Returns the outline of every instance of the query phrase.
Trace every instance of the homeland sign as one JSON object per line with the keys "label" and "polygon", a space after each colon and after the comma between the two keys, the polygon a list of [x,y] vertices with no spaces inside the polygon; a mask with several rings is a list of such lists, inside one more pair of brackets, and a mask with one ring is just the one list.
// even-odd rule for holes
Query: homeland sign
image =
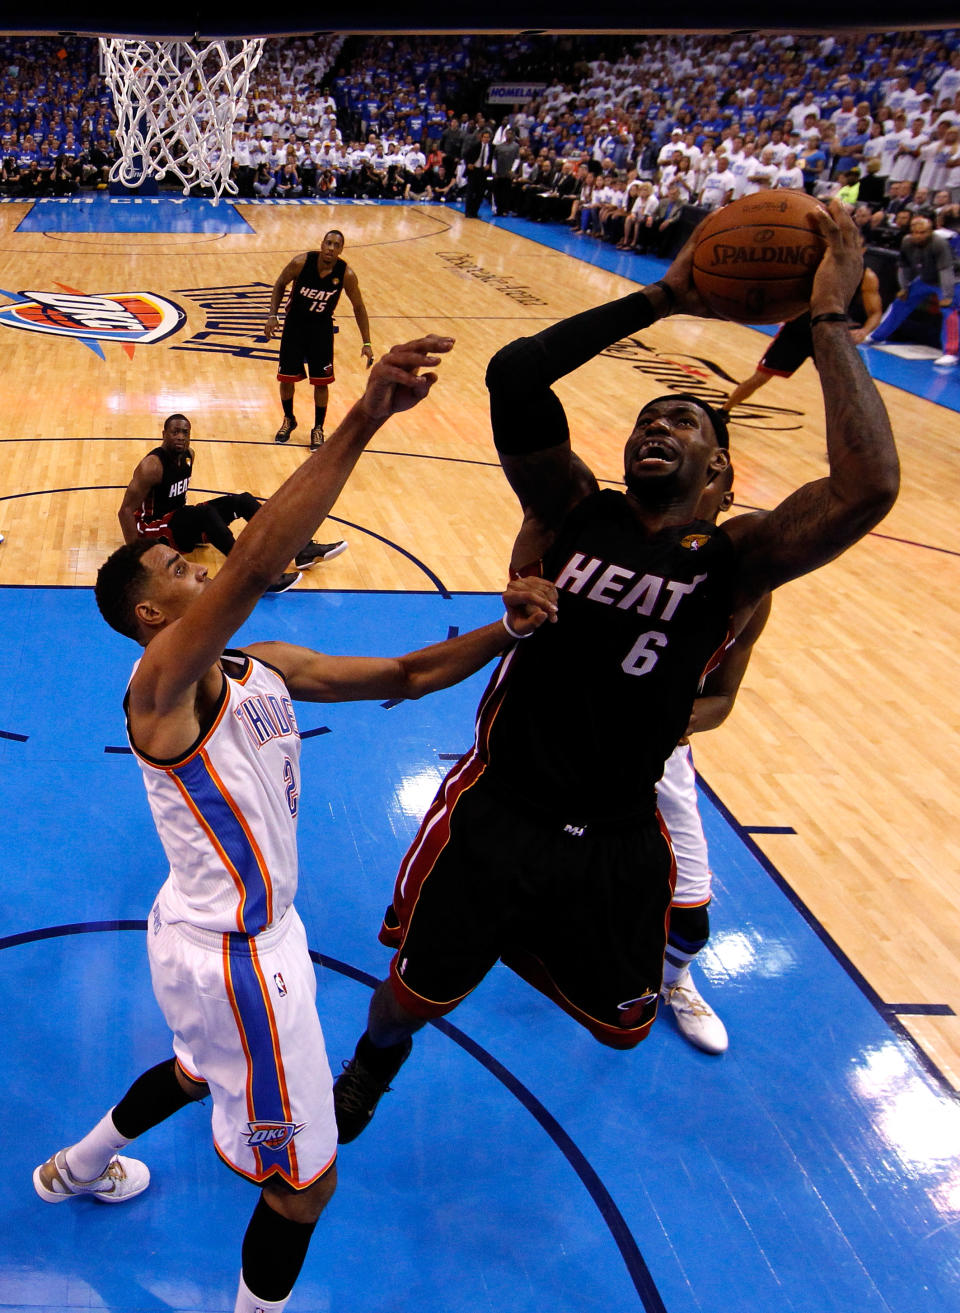
{"label": "homeland sign", "polygon": [[492,84],[488,87],[487,98],[488,103],[525,103],[539,96],[546,89],[547,83],[510,83]]}

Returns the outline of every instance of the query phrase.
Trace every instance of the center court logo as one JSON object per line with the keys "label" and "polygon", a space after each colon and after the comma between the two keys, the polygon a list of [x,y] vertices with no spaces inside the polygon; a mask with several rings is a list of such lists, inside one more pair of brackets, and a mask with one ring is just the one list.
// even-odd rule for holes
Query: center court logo
{"label": "center court logo", "polygon": [[136,292],[88,294],[68,292],[25,291],[18,294],[21,299],[0,309],[0,325],[27,331],[86,340],[111,341],[129,344],[143,344],[159,342],[176,332],[185,322],[186,314],[177,304],[153,292]]}

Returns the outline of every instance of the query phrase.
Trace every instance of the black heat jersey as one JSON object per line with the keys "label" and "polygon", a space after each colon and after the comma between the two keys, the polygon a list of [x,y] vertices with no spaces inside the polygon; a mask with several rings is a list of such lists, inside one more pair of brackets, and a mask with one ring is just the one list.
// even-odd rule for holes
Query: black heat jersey
{"label": "black heat jersey", "polygon": [[192,473],[193,451],[173,451],[160,446],[149,453],[160,460],[163,470],[161,480],[153,486],[141,506],[137,516],[138,525],[166,519],[173,512],[185,505],[187,491]]}
{"label": "black heat jersey", "polygon": [[702,676],[728,635],[737,562],[730,538],[710,522],[698,521],[644,539],[625,494],[606,489],[586,498],[569,516],[543,564],[543,573],[558,584],[558,619],[508,651],[493,676],[479,711],[477,747],[488,786],[573,824],[654,814],[654,787],[665,761],[684,733]]}
{"label": "black heat jersey", "polygon": [[319,251],[309,251],[302,270],[295,280],[285,312],[284,331],[299,334],[305,331],[309,332],[320,318],[331,319],[343,289],[343,281],[347,266],[344,260],[338,259],[329,273],[321,276],[318,266]]}

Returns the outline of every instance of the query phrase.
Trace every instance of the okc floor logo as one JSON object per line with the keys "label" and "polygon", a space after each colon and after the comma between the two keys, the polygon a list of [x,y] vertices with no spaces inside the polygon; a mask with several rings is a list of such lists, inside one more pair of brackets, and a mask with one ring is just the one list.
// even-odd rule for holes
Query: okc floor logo
{"label": "okc floor logo", "polygon": [[182,327],[186,320],[186,312],[175,303],[153,292],[136,292],[87,294],[62,286],[61,292],[27,291],[6,294],[13,303],[0,309],[0,325],[27,331],[78,339],[103,359],[105,355],[98,343],[109,341],[120,343],[128,355],[132,355],[135,345],[160,342]]}

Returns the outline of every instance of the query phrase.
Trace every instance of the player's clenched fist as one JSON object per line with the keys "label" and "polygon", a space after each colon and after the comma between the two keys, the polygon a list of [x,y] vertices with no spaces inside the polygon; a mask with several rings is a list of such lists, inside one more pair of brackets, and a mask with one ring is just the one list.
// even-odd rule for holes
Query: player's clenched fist
{"label": "player's clenched fist", "polygon": [[557,618],[557,589],[550,580],[534,576],[511,580],[502,596],[507,612],[506,622],[509,633],[519,637],[528,637],[545,622],[555,623]]}

